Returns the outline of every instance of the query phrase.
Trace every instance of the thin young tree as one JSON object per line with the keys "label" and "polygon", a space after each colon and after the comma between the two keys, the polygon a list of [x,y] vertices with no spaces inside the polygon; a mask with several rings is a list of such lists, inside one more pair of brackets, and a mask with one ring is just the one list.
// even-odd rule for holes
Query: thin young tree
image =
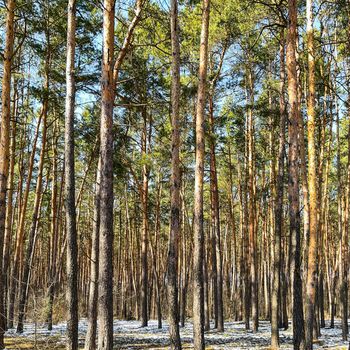
{"label": "thin young tree", "polygon": [[99,238],[100,216],[100,160],[99,158],[96,178],[95,187],[94,210],[94,215],[92,232],[91,243],[91,251],[90,274],[89,299],[88,312],[88,325],[87,332],[85,340],[85,350],[96,350],[97,317],[98,291],[98,282],[99,260]]}
{"label": "thin young tree", "polygon": [[196,118],[195,133],[196,131],[195,172],[194,207],[194,217],[193,230],[194,240],[193,263],[193,316],[194,350],[201,350],[205,348],[204,333],[204,286],[203,282],[204,246],[203,188],[204,169],[205,147],[205,131],[204,127],[205,121],[206,90],[207,80],[208,50],[209,23],[210,11],[210,0],[203,0],[202,5],[202,19],[200,43],[199,66],[199,78],[197,98]]}
{"label": "thin young tree", "polygon": [[68,7],[67,47],[66,76],[66,94],[65,117],[65,167],[64,192],[65,198],[66,220],[67,250],[67,302],[68,306],[67,325],[67,350],[78,350],[78,255],[77,238],[76,219],[75,196],[74,141],[74,122],[75,100],[75,52],[76,40],[75,36],[76,28],[76,0],[68,0]]}
{"label": "thin young tree", "polygon": [[6,320],[4,313],[4,286],[2,282],[4,280],[2,271],[3,263],[3,245],[5,232],[6,210],[7,183],[9,171],[10,132],[11,106],[11,71],[14,47],[14,27],[15,5],[15,0],[8,0],[6,6],[7,10],[5,48],[3,54],[3,68],[2,91],[1,101],[2,101],[1,127],[0,132],[0,279],[0,349],[4,349],[4,333],[6,326],[5,324]]}
{"label": "thin young tree", "polygon": [[171,178],[171,216],[167,273],[168,283],[168,301],[169,309],[168,313],[171,348],[177,350],[181,350],[181,341],[179,331],[178,287],[177,283],[178,273],[178,249],[179,239],[181,232],[180,213],[181,209],[180,192],[181,185],[180,172],[180,130],[179,126],[180,118],[180,49],[179,35],[178,14],[178,0],[171,0],[171,11],[170,15],[171,33],[172,55],[172,67],[171,104],[172,142],[172,152],[171,165],[172,169]]}

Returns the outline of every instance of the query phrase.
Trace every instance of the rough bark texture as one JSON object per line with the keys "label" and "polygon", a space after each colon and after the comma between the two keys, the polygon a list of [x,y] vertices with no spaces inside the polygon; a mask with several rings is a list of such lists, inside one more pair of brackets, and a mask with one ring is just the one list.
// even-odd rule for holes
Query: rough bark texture
{"label": "rough bark texture", "polygon": [[203,9],[200,46],[200,55],[199,78],[196,115],[196,153],[194,203],[194,224],[193,228],[194,238],[193,265],[193,315],[194,347],[195,350],[201,350],[205,348],[204,335],[204,291],[203,287],[204,243],[203,214],[203,188],[204,166],[205,148],[204,133],[206,94],[207,67],[208,57],[208,42],[209,26],[210,0],[203,0]]}
{"label": "rough bark texture", "polygon": [[291,267],[293,319],[293,339],[294,349],[299,349],[304,340],[304,322],[302,300],[302,284],[300,272],[300,216],[299,193],[299,163],[298,140],[299,128],[298,87],[296,63],[297,18],[297,7],[296,0],[288,0],[288,7],[289,19],[287,53],[286,58],[288,78],[288,95],[290,108],[289,115],[289,148],[288,152],[289,164],[288,191],[289,203],[290,231],[291,243]]}
{"label": "rough bark texture", "polygon": [[311,350],[313,346],[313,329],[315,310],[316,284],[317,282],[317,233],[318,229],[317,224],[317,195],[316,172],[315,128],[315,69],[313,27],[312,0],[307,0],[306,10],[307,18],[307,38],[308,60],[308,78],[309,88],[307,102],[308,128],[308,177],[309,199],[309,237],[308,254],[307,277],[306,288],[305,343],[306,349]]}
{"label": "rough bark texture", "polygon": [[5,230],[6,212],[7,181],[9,172],[9,157],[10,135],[11,100],[11,69],[13,56],[14,38],[14,20],[15,0],[8,0],[6,5],[7,9],[5,47],[3,55],[3,69],[2,90],[2,94],[1,98],[2,104],[1,127],[0,132],[0,255],[0,275],[1,279],[0,288],[0,349],[4,349],[4,332],[6,327],[5,322],[6,321],[4,313],[4,297],[3,274],[2,270],[3,264],[3,246]]}
{"label": "rough bark texture", "polygon": [[114,0],[104,0],[103,10],[103,55],[102,62],[101,95],[102,102],[101,111],[100,138],[100,156],[101,166],[100,173],[101,179],[100,186],[100,230],[99,245],[100,249],[99,272],[98,322],[98,350],[111,350],[113,346],[113,255],[113,170],[113,107],[115,95],[114,89],[113,68],[115,4]]}
{"label": "rough bark texture", "polygon": [[181,343],[179,330],[178,283],[177,285],[178,262],[178,250],[179,238],[181,233],[180,212],[181,208],[180,193],[181,184],[180,171],[180,129],[179,131],[180,112],[179,108],[180,104],[180,51],[179,36],[178,13],[178,0],[171,0],[171,32],[172,54],[172,66],[171,70],[172,74],[171,98],[172,144],[172,152],[171,165],[172,169],[171,178],[171,218],[170,229],[167,277],[168,275],[168,313],[170,340],[172,349],[181,350]]}
{"label": "rough bark texture", "polygon": [[67,344],[66,346],[68,350],[76,350],[78,347],[78,256],[76,220],[75,195],[75,180],[74,157],[74,120],[75,98],[75,75],[74,71],[75,51],[76,10],[76,0],[69,0],[68,5],[67,51],[66,76],[66,95],[65,118],[65,186],[64,190],[65,194],[66,222],[67,246],[67,303],[68,307],[67,322]]}

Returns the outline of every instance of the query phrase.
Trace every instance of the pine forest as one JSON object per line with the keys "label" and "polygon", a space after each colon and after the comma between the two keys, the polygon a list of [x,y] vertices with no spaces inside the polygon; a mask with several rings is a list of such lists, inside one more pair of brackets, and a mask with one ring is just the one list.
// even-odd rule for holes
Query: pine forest
{"label": "pine forest", "polygon": [[2,0],[0,10],[0,349],[110,350],[115,349],[147,350],[284,349],[350,349],[350,304],[350,0]]}

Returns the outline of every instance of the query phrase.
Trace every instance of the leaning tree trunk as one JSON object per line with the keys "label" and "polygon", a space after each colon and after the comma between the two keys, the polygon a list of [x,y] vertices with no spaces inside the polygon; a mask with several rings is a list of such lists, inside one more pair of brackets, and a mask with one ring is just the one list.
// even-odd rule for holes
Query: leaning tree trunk
{"label": "leaning tree trunk", "polygon": [[74,71],[75,53],[75,46],[76,42],[75,38],[76,24],[76,0],[69,0],[68,5],[67,51],[66,78],[66,95],[65,118],[65,173],[64,188],[66,216],[67,255],[67,302],[68,306],[67,325],[67,350],[74,350],[78,349],[78,256],[75,201],[75,181],[74,158],[74,118],[75,96],[75,75]]}
{"label": "leaning tree trunk", "polygon": [[204,288],[203,284],[204,244],[203,211],[203,187],[204,167],[205,149],[204,128],[205,118],[206,86],[207,74],[208,52],[209,18],[210,10],[210,0],[203,0],[203,9],[200,46],[200,53],[199,80],[197,100],[196,121],[196,152],[194,202],[194,225],[193,229],[194,239],[193,264],[193,316],[194,350],[201,350],[205,348],[204,335]]}
{"label": "leaning tree trunk", "polygon": [[5,323],[6,319],[4,313],[4,292],[2,267],[3,263],[3,240],[5,232],[6,210],[7,181],[9,170],[9,156],[10,134],[11,102],[11,68],[13,56],[14,38],[14,20],[15,0],[7,0],[7,6],[6,30],[5,49],[3,55],[3,59],[4,63],[3,68],[2,91],[2,98],[1,96],[2,106],[1,124],[0,135],[0,253],[0,278],[1,276],[0,285],[0,349],[4,349],[4,332],[6,327]]}
{"label": "leaning tree trunk", "polygon": [[180,51],[179,36],[178,13],[178,0],[171,0],[171,32],[172,54],[172,71],[171,99],[172,111],[171,109],[172,132],[172,152],[171,165],[172,169],[171,180],[171,217],[169,243],[167,274],[168,280],[168,313],[170,340],[172,349],[177,350],[181,350],[181,341],[179,331],[179,318],[177,272],[178,266],[178,245],[181,232],[180,217],[181,204],[180,199],[180,190],[181,186],[180,171],[180,132],[179,128],[180,86]]}

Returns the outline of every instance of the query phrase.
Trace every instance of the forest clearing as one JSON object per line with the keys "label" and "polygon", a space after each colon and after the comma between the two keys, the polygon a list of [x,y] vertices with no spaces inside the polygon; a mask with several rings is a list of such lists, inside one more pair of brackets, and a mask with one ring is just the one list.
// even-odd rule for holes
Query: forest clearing
{"label": "forest clearing", "polygon": [[350,139],[350,0],[4,0],[0,2],[0,75],[1,79],[0,140],[0,349],[56,349],[79,350],[146,349],[272,349],[350,349],[349,331]]}

